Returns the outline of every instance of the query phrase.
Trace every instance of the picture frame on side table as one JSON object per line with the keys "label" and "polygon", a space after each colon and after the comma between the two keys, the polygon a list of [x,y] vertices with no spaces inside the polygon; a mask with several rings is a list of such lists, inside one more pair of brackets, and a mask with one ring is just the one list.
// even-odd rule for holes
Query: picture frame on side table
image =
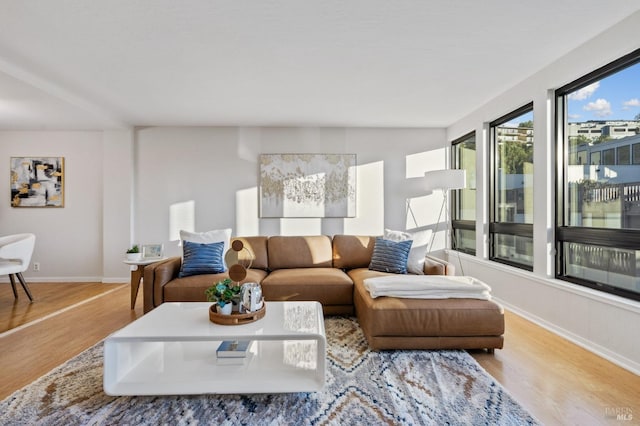
{"label": "picture frame on side table", "polygon": [[142,259],[145,260],[158,259],[162,258],[163,254],[163,244],[146,244],[142,246]]}

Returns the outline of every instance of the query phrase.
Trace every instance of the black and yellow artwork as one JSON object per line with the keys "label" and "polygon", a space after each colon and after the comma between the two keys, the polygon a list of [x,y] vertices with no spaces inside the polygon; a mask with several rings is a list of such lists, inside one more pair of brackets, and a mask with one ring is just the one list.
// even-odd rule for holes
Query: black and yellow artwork
{"label": "black and yellow artwork", "polygon": [[64,157],[11,157],[10,165],[11,207],[64,207]]}

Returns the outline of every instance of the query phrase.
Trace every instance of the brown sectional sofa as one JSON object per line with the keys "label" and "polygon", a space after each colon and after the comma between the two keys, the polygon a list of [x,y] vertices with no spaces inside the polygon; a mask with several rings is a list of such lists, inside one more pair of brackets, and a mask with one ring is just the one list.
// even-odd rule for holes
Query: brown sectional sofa
{"label": "brown sectional sofa", "polygon": [[[336,235],[332,238],[328,236],[263,236],[234,238],[242,241],[255,258],[244,282],[260,282],[266,301],[299,300],[315,300],[321,302],[325,315],[351,315],[356,314],[370,346],[375,349],[429,349],[452,348],[469,349],[484,348],[492,350],[503,346],[504,319],[502,307],[493,301],[470,299],[406,299],[390,297],[371,298],[363,283],[366,278],[393,274],[368,270],[375,242],[375,236]],[[182,258],[176,257],[144,267],[144,311],[148,312],[163,302],[205,301],[204,289],[227,277],[226,273],[194,276],[178,278]],[[425,274],[453,274],[452,264],[427,256],[424,268]]]}

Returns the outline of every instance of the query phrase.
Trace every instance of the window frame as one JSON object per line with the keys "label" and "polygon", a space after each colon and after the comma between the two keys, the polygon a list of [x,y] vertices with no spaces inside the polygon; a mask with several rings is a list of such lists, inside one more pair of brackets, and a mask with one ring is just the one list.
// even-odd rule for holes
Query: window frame
{"label": "window frame", "polygon": [[[565,180],[567,173],[568,150],[567,111],[566,96],[581,88],[612,75],[634,65],[640,64],[640,49],[638,49],[555,90],[556,114],[556,151],[560,155],[556,159],[557,172],[556,183],[555,243],[556,253],[555,278],[564,281],[612,294],[633,300],[640,301],[640,293],[607,284],[564,274],[565,258],[570,255],[564,251],[564,243],[573,243],[628,250],[640,250],[640,229],[618,228],[601,228],[577,226],[568,226],[565,213],[568,201],[565,196],[569,184]],[[633,148],[630,148],[630,163],[634,165]],[[600,164],[604,165],[604,153],[602,152]],[[614,154],[617,163],[617,150]]]}
{"label": "window frame", "polygon": [[[470,249],[463,247],[458,249],[456,242],[456,231],[461,230],[473,231],[476,232],[476,220],[466,220],[456,219],[459,217],[458,194],[458,190],[454,190],[457,192],[451,196],[451,216],[450,218],[452,230],[451,235],[451,248],[457,251],[476,256],[476,248]],[[477,148],[477,138],[476,131],[474,130],[456,139],[451,142],[451,154],[450,158],[451,162],[450,168],[455,169],[459,169],[459,159],[457,155],[456,146],[462,143],[467,142],[473,137],[474,142]],[[477,217],[477,204],[476,207],[476,213],[475,217]],[[476,174],[477,172],[477,165],[476,167]]]}
{"label": "window frame", "polygon": [[[533,224],[501,222],[496,222],[496,180],[497,166],[496,162],[497,158],[497,141],[496,128],[502,124],[506,123],[512,119],[530,112],[534,113],[534,103],[530,102],[494,120],[489,123],[490,135],[490,154],[489,183],[489,260],[529,271],[533,271],[533,264],[530,265],[495,257],[495,248],[496,238],[497,234],[518,236],[533,239]],[[535,132],[534,134],[534,144],[535,142]]]}

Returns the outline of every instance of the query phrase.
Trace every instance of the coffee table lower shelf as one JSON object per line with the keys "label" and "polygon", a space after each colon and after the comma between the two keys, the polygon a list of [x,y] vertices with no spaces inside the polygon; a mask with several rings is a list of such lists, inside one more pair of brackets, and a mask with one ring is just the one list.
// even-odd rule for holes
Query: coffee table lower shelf
{"label": "coffee table lower shelf", "polygon": [[322,390],[325,381],[324,369],[317,369],[318,342],[314,340],[292,341],[254,341],[246,358],[217,358],[215,353],[220,341],[191,342],[132,342],[113,344],[108,342],[105,351],[121,361],[118,365],[105,364],[105,375],[104,390],[109,395],[167,395],[190,394],[237,394],[315,392]]}

